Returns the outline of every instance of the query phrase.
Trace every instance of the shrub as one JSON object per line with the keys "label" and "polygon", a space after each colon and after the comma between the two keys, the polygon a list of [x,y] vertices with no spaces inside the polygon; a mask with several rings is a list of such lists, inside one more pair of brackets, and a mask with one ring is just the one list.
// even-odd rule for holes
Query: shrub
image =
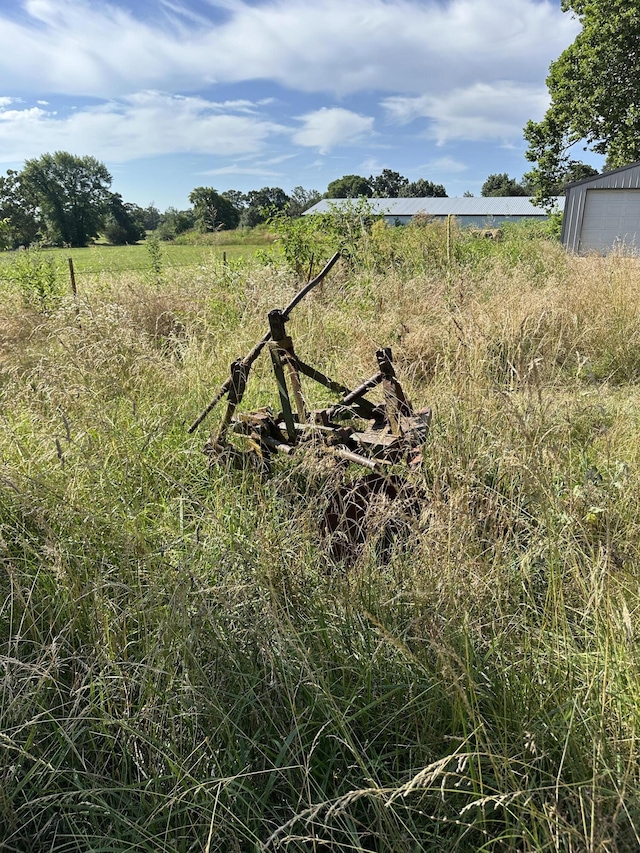
{"label": "shrub", "polygon": [[59,305],[64,293],[64,282],[59,265],[51,254],[46,254],[36,247],[18,251],[4,274],[17,288],[23,300],[24,304],[43,312],[55,310]]}

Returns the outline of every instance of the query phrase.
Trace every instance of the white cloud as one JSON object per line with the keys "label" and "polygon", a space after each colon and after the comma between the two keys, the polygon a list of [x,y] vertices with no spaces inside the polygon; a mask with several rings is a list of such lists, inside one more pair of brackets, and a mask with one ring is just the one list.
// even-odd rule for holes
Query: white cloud
{"label": "white cloud", "polygon": [[147,156],[185,152],[226,156],[259,151],[271,136],[287,131],[282,127],[255,115],[222,113],[224,105],[201,98],[178,97],[152,91],[141,93],[94,107],[79,109],[63,117],[36,107],[22,110],[0,110],[0,162],[14,162],[26,157],[39,156],[44,150],[68,150],[80,153],[90,151],[93,155],[110,161],[121,162]]}
{"label": "white cloud", "polygon": [[468,165],[451,157],[441,157],[433,160],[420,167],[421,170],[436,171],[445,174],[455,174],[463,172],[468,169]]}
{"label": "white cloud", "polygon": [[360,115],[351,111],[341,108],[325,108],[300,116],[299,119],[303,124],[302,128],[293,134],[293,141],[300,146],[317,148],[320,154],[325,154],[335,147],[353,144],[359,142],[365,134],[371,134],[373,130],[374,118]]}
{"label": "white cloud", "polygon": [[386,166],[374,157],[367,157],[360,165],[360,169],[363,174],[377,174],[381,173]]}
{"label": "white cloud", "polygon": [[212,6],[224,7],[224,16],[214,12],[208,21],[190,11],[186,2],[171,5],[180,12],[145,22],[120,5],[85,0],[21,0],[25,14],[18,18],[0,15],[0,79],[11,79],[18,92],[52,92],[110,98],[146,88],[197,91],[208,83],[269,79],[296,90],[345,94],[373,90],[419,94],[460,87],[468,80],[513,79],[528,81],[543,79],[549,63],[579,32],[579,23],[561,12],[557,3],[550,0],[353,0],[275,0],[265,3],[211,1]]}
{"label": "white cloud", "polygon": [[500,81],[493,83],[475,83],[470,86],[439,95],[425,95],[418,97],[392,97],[382,101],[390,118],[400,124],[406,124],[418,118],[424,118],[430,121],[428,135],[440,144],[453,140],[468,140],[475,141],[498,140],[505,142],[521,135],[523,126],[529,118],[542,116],[548,105],[548,94],[544,88],[517,84],[510,81]]}

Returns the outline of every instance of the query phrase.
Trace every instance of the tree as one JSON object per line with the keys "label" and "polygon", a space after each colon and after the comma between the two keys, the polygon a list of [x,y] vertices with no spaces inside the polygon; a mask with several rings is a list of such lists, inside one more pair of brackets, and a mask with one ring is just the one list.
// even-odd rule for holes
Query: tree
{"label": "tree", "polygon": [[109,189],[112,178],[105,165],[91,156],[79,157],[66,152],[55,152],[36,159],[27,160],[20,176],[25,195],[39,210],[46,226],[46,237],[51,243],[80,247],[86,246],[89,240],[97,236],[102,226],[105,210],[110,197]]}
{"label": "tree", "polygon": [[373,190],[368,180],[362,176],[354,175],[346,175],[341,178],[333,181],[329,183],[325,197],[328,198],[349,198],[370,197],[373,195]]}
{"label": "tree", "polygon": [[14,249],[23,246],[27,247],[40,238],[41,225],[35,203],[26,197],[20,174],[13,170],[8,170],[5,176],[0,176],[0,221],[2,221],[2,238],[0,244],[0,248]]}
{"label": "tree", "polygon": [[193,209],[181,211],[174,207],[170,207],[161,215],[157,230],[157,236],[162,240],[168,241],[172,240],[177,236],[195,227],[195,215]]}
{"label": "tree", "polygon": [[280,187],[263,187],[263,189],[251,191],[246,194],[246,207],[241,216],[240,224],[249,227],[253,227],[264,222],[272,215],[287,208],[289,201],[289,197]]}
{"label": "tree", "polygon": [[411,197],[415,198],[436,197],[447,197],[447,193],[443,184],[437,184],[425,179],[421,178],[413,182],[408,183],[399,193],[400,197]]}
{"label": "tree", "polygon": [[161,216],[160,210],[152,203],[143,209],[143,224],[146,231],[155,231],[159,224]]}
{"label": "tree", "polygon": [[402,190],[409,185],[408,179],[397,172],[387,169],[383,169],[380,175],[376,177],[370,176],[368,182],[373,192],[373,196],[385,198],[396,198],[402,194]]}
{"label": "tree", "polygon": [[240,214],[246,205],[246,198],[245,194],[238,190],[230,190],[222,191],[221,196],[229,201]]}
{"label": "tree", "polygon": [[287,213],[293,218],[299,217],[308,209],[318,202],[321,198],[320,193],[316,190],[306,190],[301,186],[296,186],[291,192],[289,202],[287,208]]}
{"label": "tree", "polygon": [[137,205],[123,202],[121,195],[116,193],[111,195],[106,212],[103,229],[104,235],[112,245],[132,245],[145,237],[144,219],[145,211]]}
{"label": "tree", "polygon": [[540,184],[541,178],[540,174],[535,170],[526,174],[524,178],[529,189],[529,194],[539,199],[543,198],[548,204],[552,198],[565,195],[567,185],[599,174],[598,170],[587,164],[572,160],[566,160],[562,168],[558,168],[555,180],[546,179],[544,183]]}
{"label": "tree", "polygon": [[487,197],[529,196],[528,189],[515,179],[510,177],[507,173],[497,173],[488,176],[481,189],[481,196]]}
{"label": "tree", "polygon": [[230,201],[212,188],[204,187],[197,187],[189,194],[189,200],[194,209],[196,227],[201,233],[211,232],[221,229],[232,229],[238,226],[240,216],[238,211]]}
{"label": "tree", "polygon": [[528,175],[536,187],[536,195],[541,203],[547,202],[568,168],[576,165],[576,161],[569,158],[569,149],[578,142],[606,157],[608,167],[615,168],[640,159],[640,6],[636,0],[562,0],[563,11],[573,13],[580,21],[582,29],[571,46],[550,66],[547,84],[552,102],[541,122],[527,122],[523,135],[530,145],[525,157],[536,165]]}

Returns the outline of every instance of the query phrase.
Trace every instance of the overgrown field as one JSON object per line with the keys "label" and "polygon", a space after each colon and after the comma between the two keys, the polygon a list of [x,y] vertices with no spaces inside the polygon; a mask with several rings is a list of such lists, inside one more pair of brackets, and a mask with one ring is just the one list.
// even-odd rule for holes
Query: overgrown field
{"label": "overgrown field", "polygon": [[[77,303],[46,273],[19,273],[0,281],[0,851],[152,853],[291,851],[415,853],[422,851],[634,851],[640,847],[640,511],[640,262],[629,258],[569,258],[556,243],[522,229],[508,230],[499,241],[452,233],[436,225],[393,230],[378,225],[343,239],[346,257],[294,313],[290,326],[300,356],[349,386],[375,372],[375,345],[392,345],[398,373],[416,406],[432,405],[434,418],[417,484],[426,494],[423,511],[384,563],[371,546],[350,566],[331,564],[317,527],[331,473],[320,459],[284,460],[270,477],[209,467],[201,451],[208,429],[189,436],[186,428],[209,400],[234,360],[264,334],[267,310],[288,303],[304,277],[294,271],[323,260],[320,235],[290,234],[272,260],[156,267],[80,280]],[[246,405],[277,404],[267,361],[256,364]],[[216,409],[204,426],[214,427],[222,414]]]}

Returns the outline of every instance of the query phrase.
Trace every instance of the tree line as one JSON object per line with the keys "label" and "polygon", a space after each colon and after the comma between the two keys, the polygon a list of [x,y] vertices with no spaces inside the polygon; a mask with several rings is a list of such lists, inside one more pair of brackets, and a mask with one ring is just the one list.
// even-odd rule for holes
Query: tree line
{"label": "tree line", "polygon": [[[124,201],[121,195],[110,190],[112,178],[104,163],[90,156],[79,157],[66,152],[56,152],[26,161],[22,171],[9,170],[0,180],[0,249],[12,249],[37,243],[53,246],[84,247],[99,236],[116,245],[132,244],[144,238],[147,232],[154,231],[160,239],[170,240],[188,231],[204,233],[241,227],[255,227],[277,214],[296,218],[322,198],[397,197],[447,197],[445,186],[423,178],[412,181],[395,171],[386,168],[377,176],[346,175],[329,183],[324,195],[297,185],[289,194],[279,187],[265,187],[245,193],[235,190],[219,192],[211,187],[195,187],[189,195],[190,209],[182,210],[170,207],[162,213],[153,203],[144,208]],[[482,196],[532,195],[536,189],[525,179],[518,181],[505,173],[490,175],[482,186]],[[563,174],[555,186],[556,194],[562,194],[564,183],[598,173],[584,164],[572,164]]]}

